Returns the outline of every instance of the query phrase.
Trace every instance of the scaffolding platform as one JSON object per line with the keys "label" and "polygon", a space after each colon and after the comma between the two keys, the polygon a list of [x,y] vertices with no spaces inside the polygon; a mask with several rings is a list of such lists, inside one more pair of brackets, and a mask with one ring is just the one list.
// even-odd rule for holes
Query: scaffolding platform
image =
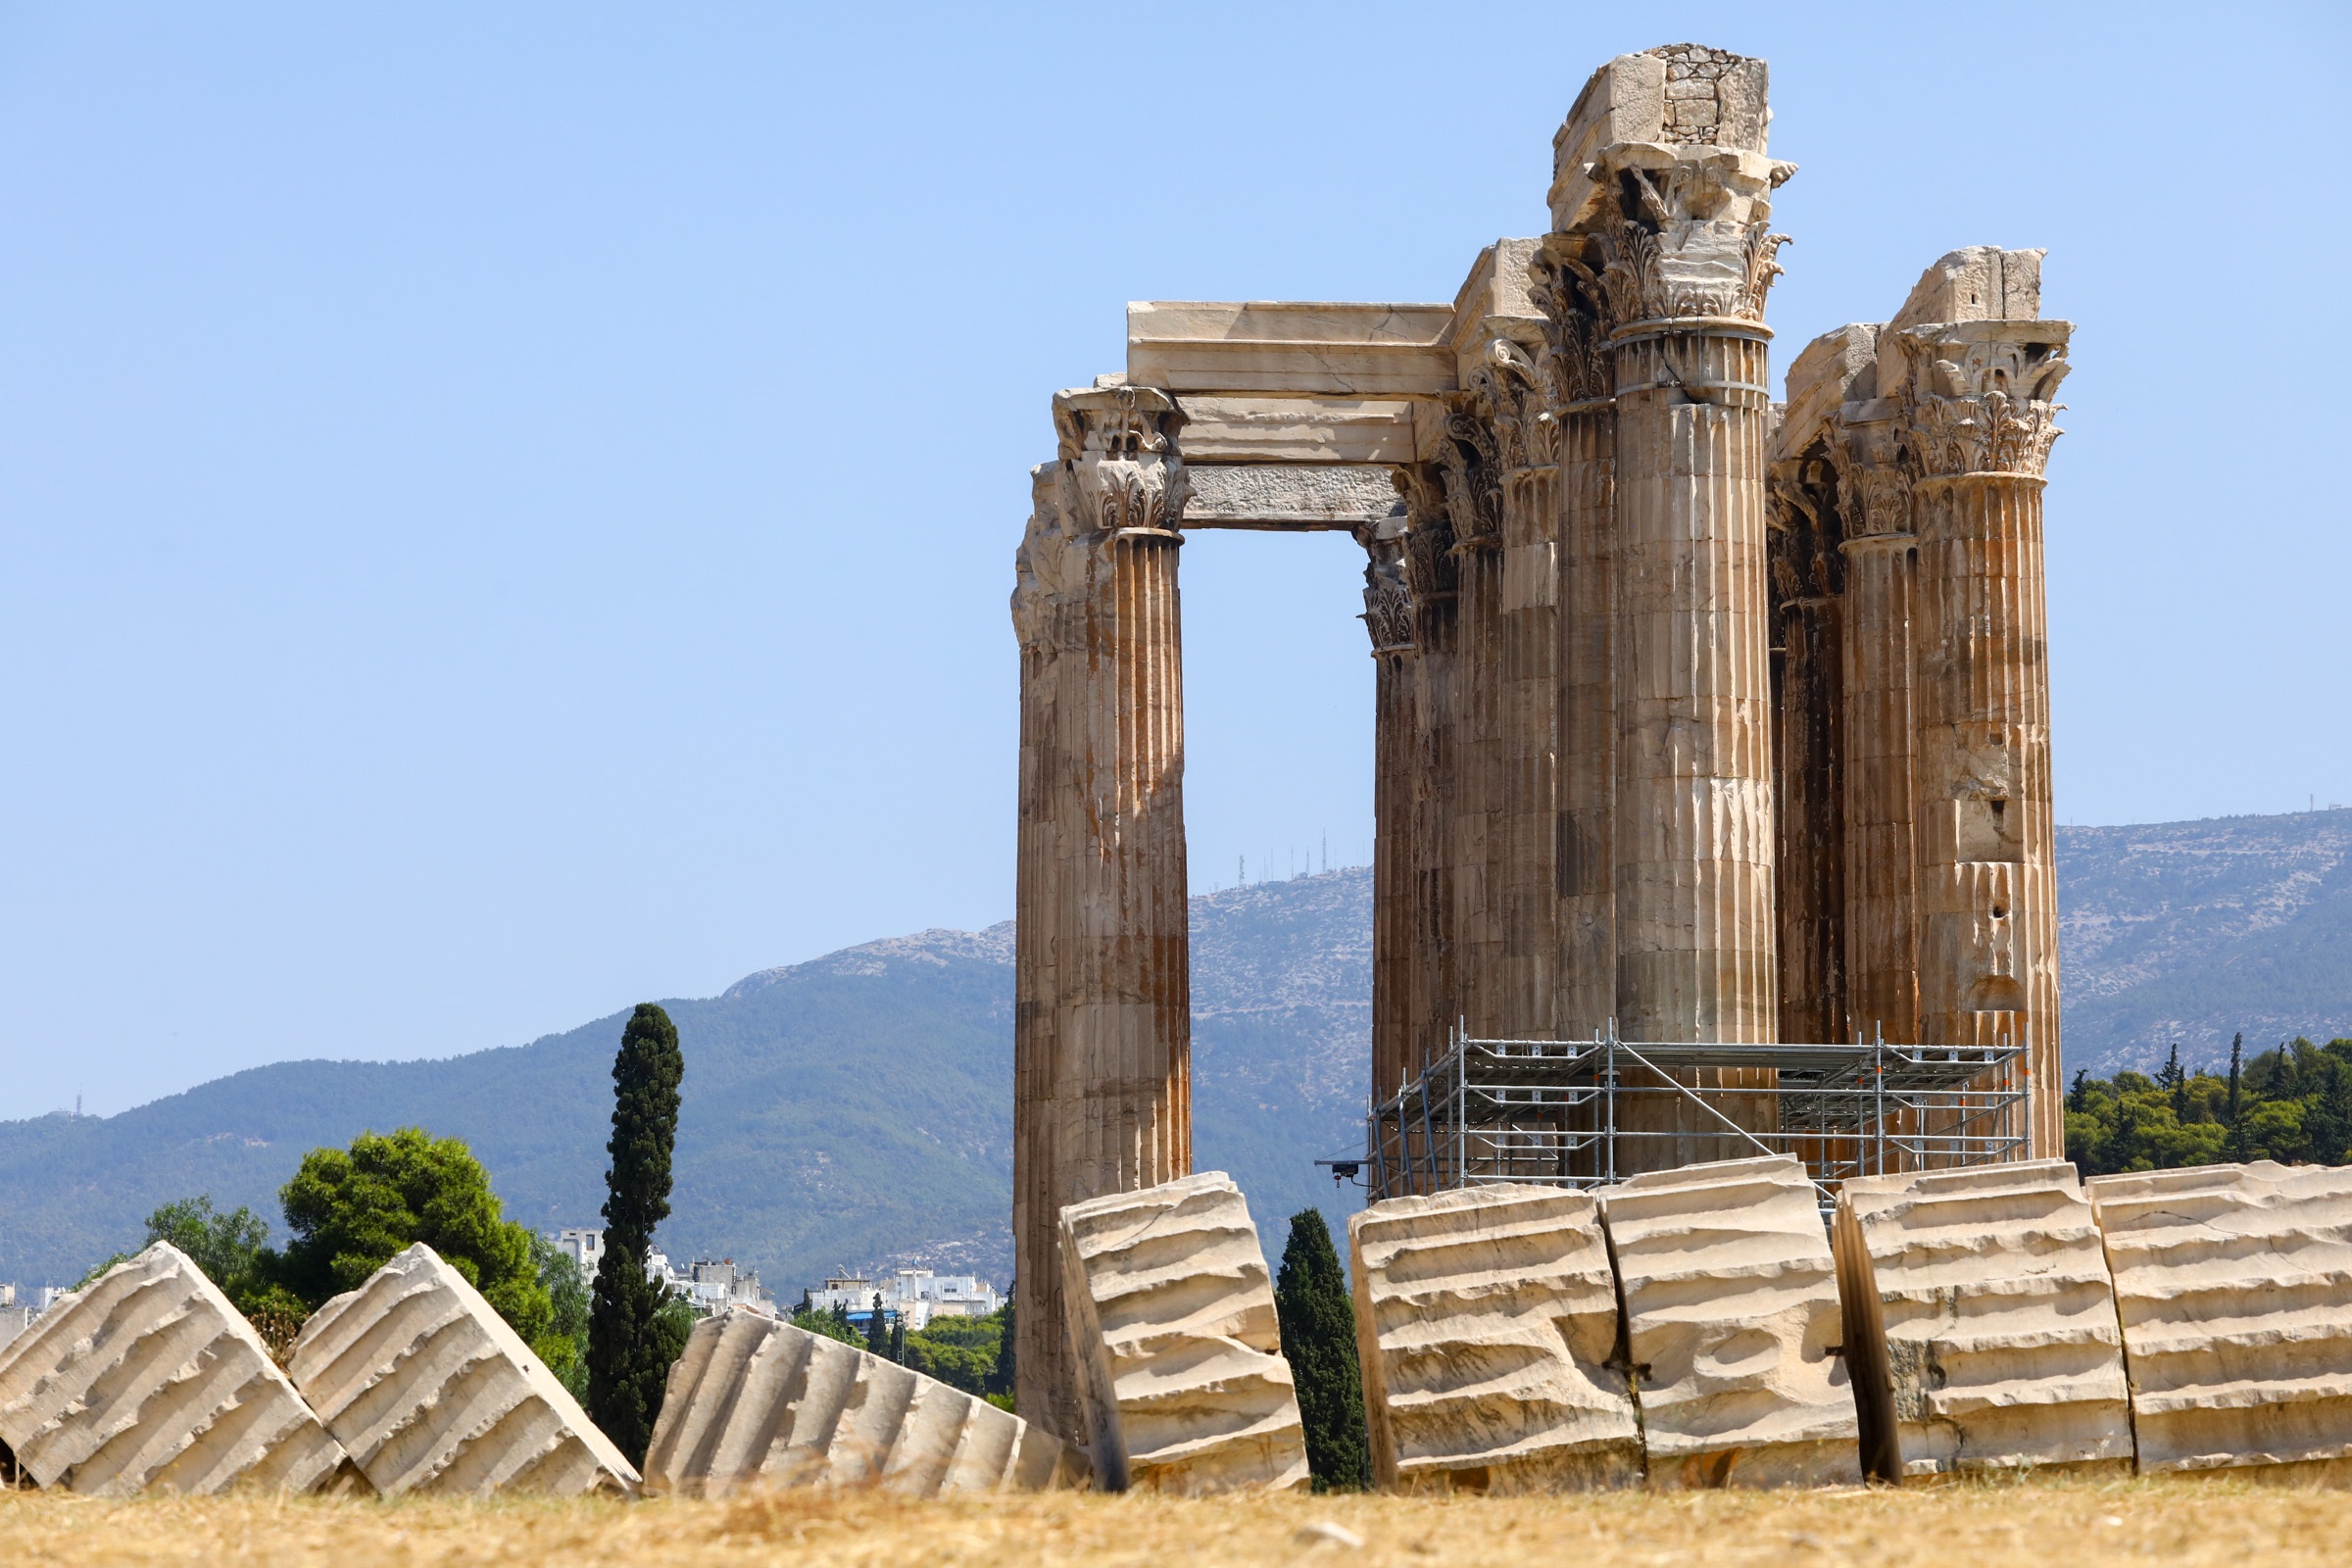
{"label": "scaffolding platform", "polygon": [[2030,1157],[2026,1054],[2021,1046],[1898,1046],[1876,1039],[1851,1045],[1625,1042],[1611,1026],[1587,1040],[1486,1040],[1451,1030],[1445,1053],[1388,1102],[1370,1107],[1361,1176],[1370,1200],[1493,1181],[1595,1188],[1638,1171],[1766,1153],[1800,1156],[1826,1200],[1844,1178],[1897,1171],[1947,1168]]}

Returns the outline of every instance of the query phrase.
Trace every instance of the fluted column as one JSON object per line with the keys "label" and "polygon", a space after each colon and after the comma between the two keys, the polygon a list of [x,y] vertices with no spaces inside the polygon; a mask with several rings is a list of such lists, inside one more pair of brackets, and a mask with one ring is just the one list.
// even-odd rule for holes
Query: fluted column
{"label": "fluted column", "polygon": [[1020,1402],[1025,1413],[1065,1436],[1080,1430],[1061,1308],[1054,1223],[1064,1203],[1161,1183],[1191,1170],[1187,879],[1182,810],[1182,699],[1176,560],[1186,481],[1173,439],[1183,417],[1163,392],[1127,387],[1064,392],[1054,400],[1060,458],[1036,478],[1036,506],[1018,558],[1014,616],[1022,647],[1022,757],[1015,979],[1015,1228]]}
{"label": "fluted column", "polygon": [[1778,630],[1774,650],[1778,932],[1780,988],[1779,1038],[1791,1042],[1841,1041],[1847,1037],[1844,926],[1846,875],[1841,786],[1844,763],[1842,722],[1843,564],[1837,550],[1838,518],[1806,482],[1807,472],[1827,466],[1798,459],[1773,466],[1771,509],[1772,611]]}
{"label": "fluted column", "polygon": [[1415,1028],[1413,927],[1417,818],[1415,770],[1417,734],[1414,609],[1404,567],[1405,517],[1399,516],[1368,531],[1363,613],[1375,662],[1373,963],[1371,1093],[1375,1102],[1386,1102],[1418,1065],[1407,1066]]}
{"label": "fluted column", "polygon": [[[1592,164],[1591,188],[1623,193],[1616,213],[1581,231],[1582,257],[1560,244],[1550,251],[1592,280],[1607,300],[1615,416],[1614,495],[1616,556],[1614,916],[1618,1027],[1627,1040],[1766,1042],[1777,1034],[1775,858],[1766,576],[1765,452],[1771,405],[1763,310],[1783,237],[1769,233],[1767,192],[1788,172],[1750,153],[1640,145],[1605,147]],[[1682,1095],[1640,1096],[1621,1112],[1621,1125],[1690,1134],[1676,1142],[1637,1140],[1620,1152],[1619,1167],[1680,1164],[1736,1151]],[[1769,1123],[1769,1101],[1727,1097],[1723,1111],[1753,1126]],[[1720,1088],[1767,1087],[1769,1076],[1711,1078]]]}
{"label": "fluted column", "polygon": [[1397,481],[1408,514],[1401,564],[1413,612],[1411,804],[1410,970],[1409,1030],[1399,1066],[1403,1077],[1416,1076],[1440,1051],[1461,1011],[1454,878],[1459,789],[1458,759],[1461,722],[1456,690],[1459,642],[1457,563],[1449,514],[1437,474],[1416,466],[1398,470]]}
{"label": "fluted column", "polygon": [[2054,391],[2067,370],[2065,322],[1988,320],[1919,327],[1892,334],[1904,358],[1904,434],[1917,469],[1913,514],[1918,540],[1914,712],[1920,1034],[1925,1045],[2023,1044],[2032,1072],[2032,1154],[2050,1157],[2063,1150],[2057,1002],[2056,906],[2042,543],[2042,474],[2056,434]]}
{"label": "fluted column", "polygon": [[1457,586],[1450,851],[1457,1008],[1472,1034],[1491,1038],[1506,1033],[1501,854],[1505,839],[1502,651],[1504,570],[1501,466],[1492,426],[1477,392],[1457,396],[1442,448],[1442,469],[1454,543],[1451,550]]}
{"label": "fluted column", "polygon": [[1557,669],[1555,882],[1556,1027],[1566,1037],[1592,1037],[1617,1015],[1613,864],[1616,735],[1612,674],[1616,609],[1613,482],[1615,452],[1613,382],[1606,347],[1605,302],[1568,266],[1556,235],[1537,262],[1535,299],[1544,314],[1548,340],[1544,366],[1556,404],[1558,483],[1559,607],[1555,621]]}
{"label": "fluted column", "polygon": [[1876,1030],[1890,1044],[1918,1044],[1917,865],[1914,835],[1912,693],[1916,538],[1911,529],[1911,486],[1888,422],[1849,423],[1841,419],[1832,429],[1829,448],[1836,465],[1839,508],[1846,524],[1841,548],[1845,573],[1842,670],[1846,991],[1852,1025],[1866,1039]]}

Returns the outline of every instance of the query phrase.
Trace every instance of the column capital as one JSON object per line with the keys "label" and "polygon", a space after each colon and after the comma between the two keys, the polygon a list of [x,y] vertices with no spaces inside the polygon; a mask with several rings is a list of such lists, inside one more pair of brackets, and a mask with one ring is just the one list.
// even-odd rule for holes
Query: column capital
{"label": "column capital", "polygon": [[1370,531],[1364,542],[1367,553],[1363,596],[1365,608],[1362,617],[1370,637],[1373,656],[1413,652],[1416,646],[1416,612],[1407,569],[1406,553],[1409,525],[1405,516],[1392,516]]}
{"label": "column capital", "polygon": [[1425,610],[1440,600],[1451,600],[1458,591],[1458,565],[1453,556],[1455,540],[1442,478],[1429,465],[1411,465],[1396,467],[1392,475],[1404,507],[1406,527],[1402,543],[1402,560],[1406,585],[1417,610]]}
{"label": "column capital", "polygon": [[1542,257],[1585,281],[1599,307],[1597,317],[1611,341],[1665,331],[1710,330],[1760,335],[1769,288],[1783,270],[1776,258],[1788,236],[1771,230],[1769,193],[1794,170],[1745,150],[1634,143],[1603,148],[1587,172],[1596,196],[1569,226],[1547,237]]}
{"label": "column capital", "polygon": [[1101,533],[1177,533],[1190,490],[1176,439],[1186,417],[1171,394],[1157,388],[1112,385],[1056,392],[1053,404],[1062,468],[1072,481],[1069,499],[1086,530]]}
{"label": "column capital", "polygon": [[2052,398],[2071,367],[2065,358],[2072,323],[2048,320],[1979,320],[1910,326],[1886,334],[1896,368],[1894,393],[1901,412],[1901,442],[1920,480],[1987,473],[2042,477],[2053,442],[2062,431],[2053,416],[2065,407]]}
{"label": "column capital", "polygon": [[1825,449],[1837,480],[1839,516],[1844,537],[1849,542],[1865,537],[1907,532],[1911,525],[1912,474],[1906,463],[1896,420],[1859,417],[1874,408],[1850,405],[1827,421]]}

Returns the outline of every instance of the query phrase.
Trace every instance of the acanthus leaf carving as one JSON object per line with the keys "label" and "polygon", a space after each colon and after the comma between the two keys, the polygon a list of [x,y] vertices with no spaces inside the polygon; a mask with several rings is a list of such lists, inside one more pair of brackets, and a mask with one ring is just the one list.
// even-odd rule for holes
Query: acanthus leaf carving
{"label": "acanthus leaf carving", "polygon": [[1054,400],[1063,466],[1071,476],[1080,517],[1090,531],[1113,534],[1130,530],[1176,531],[1191,489],[1174,439],[1185,417],[1171,397],[1159,389],[1120,385],[1060,393]]}

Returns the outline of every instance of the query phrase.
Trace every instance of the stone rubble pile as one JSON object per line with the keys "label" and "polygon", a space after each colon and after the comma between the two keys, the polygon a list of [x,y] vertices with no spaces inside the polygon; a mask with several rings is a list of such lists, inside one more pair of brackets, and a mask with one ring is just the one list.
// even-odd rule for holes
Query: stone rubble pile
{"label": "stone rubble pile", "polygon": [[[1349,1222],[1359,1354],[1376,1485],[1388,1490],[1544,1491],[1818,1486],[2024,1468],[2118,1473],[2268,1465],[2331,1481],[2352,1476],[2352,1168],[2228,1165],[2080,1180],[2069,1162],[2042,1160],[1855,1179],[1843,1184],[1830,1225],[1799,1160],[1772,1155],[1642,1173],[1592,1193],[1502,1183],[1374,1202]],[[1246,1204],[1227,1177],[1213,1173],[1064,1208],[1070,1297],[1090,1306],[1069,1333],[1098,1438],[1097,1479],[1115,1489],[1128,1461],[1136,1484],[1196,1491],[1297,1486],[1294,1461],[1234,1465],[1219,1445],[1274,1428],[1295,1453],[1298,1424]],[[1145,1465],[1216,1455],[1215,1475],[1145,1475]]]}
{"label": "stone rubble pile", "polygon": [[[1485,1186],[1374,1202],[1349,1223],[1359,1350],[1376,1484],[1388,1490],[1509,1492],[1813,1486],[2027,1468],[2149,1473],[2247,1467],[2333,1482],[2352,1477],[2352,1169],[2250,1163],[2092,1178],[2050,1159],[1846,1181],[1828,1226],[1800,1162],[1772,1155],[1646,1172],[1591,1193],[1529,1185]],[[1090,1449],[908,1368],[754,1312],[734,1309],[699,1324],[671,1374],[642,1479],[462,1274],[420,1244],[311,1317],[281,1371],[244,1318],[186,1256],[161,1242],[63,1299],[0,1351],[0,1443],[24,1481],[92,1495],[226,1491],[731,1495],[800,1487],[867,1488],[914,1497],[1096,1487],[1189,1494],[1299,1489],[1307,1480],[1303,1434],[1257,1232],[1235,1183],[1214,1172],[1064,1207],[1058,1221]]]}
{"label": "stone rubble pile", "polygon": [[24,1475],[39,1485],[92,1495],[122,1496],[148,1490],[207,1495],[239,1485],[308,1493],[350,1481],[348,1457],[242,1315],[187,1256],[160,1241],[56,1303],[0,1351],[0,1436]]}
{"label": "stone rubble pile", "polygon": [[377,1492],[481,1495],[504,1492],[635,1494],[639,1475],[553,1375],[465,1277],[422,1243],[392,1258],[357,1290],[330,1299],[307,1320],[295,1342],[288,1365],[295,1385]]}
{"label": "stone rubble pile", "polygon": [[739,1308],[698,1323],[671,1373],[647,1457],[645,1485],[654,1494],[713,1497],[805,1486],[866,1487],[918,1498],[967,1493],[1025,1492],[1084,1487],[1092,1476],[1085,1452],[988,1401],[846,1344]]}

